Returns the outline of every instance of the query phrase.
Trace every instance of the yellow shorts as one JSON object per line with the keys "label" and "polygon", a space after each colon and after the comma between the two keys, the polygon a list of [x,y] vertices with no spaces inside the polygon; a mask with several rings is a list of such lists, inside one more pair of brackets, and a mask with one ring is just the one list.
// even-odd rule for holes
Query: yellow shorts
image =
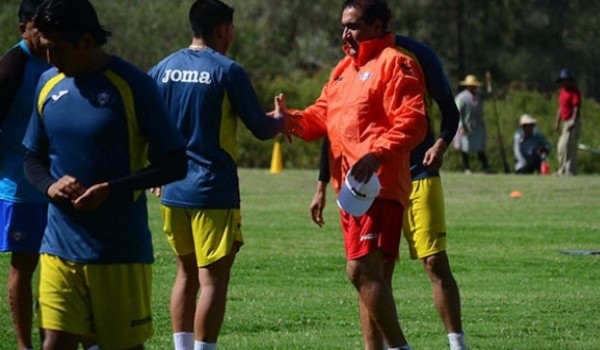
{"label": "yellow shorts", "polygon": [[179,256],[195,253],[198,267],[203,267],[211,264],[231,253],[235,242],[243,245],[243,238],[241,228],[241,214],[239,209],[194,209],[166,206],[162,205],[161,210],[164,224],[163,229],[174,252]]}
{"label": "yellow shorts", "polygon": [[412,190],[408,206],[406,210],[403,225],[403,232],[409,247],[410,254],[412,259],[421,259],[426,257],[446,250],[446,230],[444,197],[442,184],[440,177],[434,177],[423,179],[412,181]]}
{"label": "yellow shorts", "polygon": [[133,263],[129,264],[77,264],[52,255],[42,254],[40,258],[39,315],[41,328],[71,333],[96,340],[101,349],[122,349],[134,347],[142,344],[153,335],[153,327],[151,308],[152,266],[148,264]]}

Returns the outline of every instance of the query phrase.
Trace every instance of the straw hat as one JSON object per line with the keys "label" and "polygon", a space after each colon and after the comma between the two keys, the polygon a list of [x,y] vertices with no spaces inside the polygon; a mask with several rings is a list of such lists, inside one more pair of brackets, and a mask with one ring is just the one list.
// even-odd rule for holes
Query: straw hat
{"label": "straw hat", "polygon": [[537,120],[529,115],[530,114],[524,114],[520,117],[519,124],[521,125],[536,124],[537,122]]}
{"label": "straw hat", "polygon": [[477,77],[471,74],[468,74],[463,81],[459,82],[460,86],[481,86],[481,83],[478,79],[477,81]]}
{"label": "straw hat", "polygon": [[462,86],[471,86],[478,87],[482,85],[482,83],[478,81],[476,76],[474,75],[467,75],[464,80],[459,82],[459,85]]}

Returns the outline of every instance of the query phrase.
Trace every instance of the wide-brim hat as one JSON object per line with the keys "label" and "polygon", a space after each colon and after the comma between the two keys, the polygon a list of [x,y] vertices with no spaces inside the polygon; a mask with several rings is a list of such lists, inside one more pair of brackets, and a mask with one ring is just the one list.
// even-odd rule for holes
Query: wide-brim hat
{"label": "wide-brim hat", "polygon": [[519,124],[522,125],[536,124],[537,122],[537,120],[528,114],[524,114],[520,117],[519,122]]}
{"label": "wide-brim hat", "polygon": [[459,84],[461,86],[471,86],[478,87],[482,85],[482,84],[477,78],[475,75],[467,75],[464,80],[460,81]]}
{"label": "wide-brim hat", "polygon": [[379,193],[381,188],[380,183],[376,174],[372,175],[369,180],[365,183],[357,181],[351,174],[351,169],[347,174],[344,182],[338,195],[337,202],[339,208],[352,215],[358,217],[364,215],[370,207]]}
{"label": "wide-brim hat", "polygon": [[567,69],[562,69],[559,73],[559,75],[557,79],[556,80],[557,83],[559,83],[565,80],[574,80],[574,77],[571,71]]}

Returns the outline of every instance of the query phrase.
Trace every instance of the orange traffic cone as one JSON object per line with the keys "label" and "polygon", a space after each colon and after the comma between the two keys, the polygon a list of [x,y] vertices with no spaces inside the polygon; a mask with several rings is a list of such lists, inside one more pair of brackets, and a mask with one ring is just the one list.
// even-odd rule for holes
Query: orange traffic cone
{"label": "orange traffic cone", "polygon": [[283,169],[283,162],[282,158],[281,145],[279,141],[275,141],[272,156],[270,168],[270,173],[275,174],[280,173]]}

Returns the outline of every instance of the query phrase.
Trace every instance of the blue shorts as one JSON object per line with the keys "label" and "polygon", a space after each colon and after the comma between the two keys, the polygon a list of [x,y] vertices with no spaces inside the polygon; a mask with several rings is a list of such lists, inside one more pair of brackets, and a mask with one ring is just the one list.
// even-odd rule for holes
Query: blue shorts
{"label": "blue shorts", "polygon": [[39,251],[47,221],[47,203],[18,203],[0,200],[0,252],[38,253]]}

